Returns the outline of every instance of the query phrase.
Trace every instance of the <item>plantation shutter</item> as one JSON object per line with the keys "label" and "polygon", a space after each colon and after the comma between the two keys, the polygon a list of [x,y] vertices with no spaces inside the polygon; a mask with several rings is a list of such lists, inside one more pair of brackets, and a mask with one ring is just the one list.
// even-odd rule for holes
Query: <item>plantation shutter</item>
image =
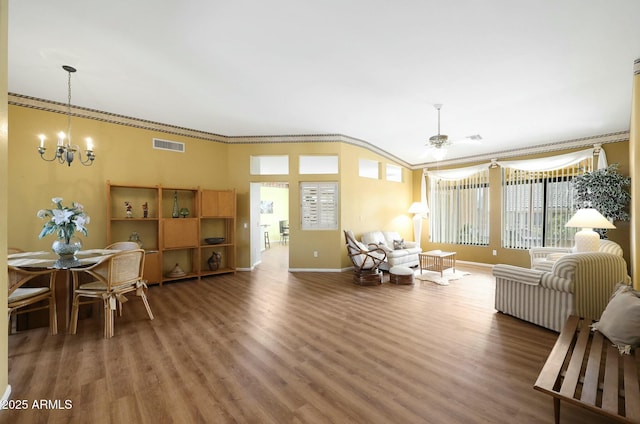
{"label": "plantation shutter", "polygon": [[301,206],[301,228],[304,230],[332,230],[338,228],[338,182],[302,182],[300,186]]}

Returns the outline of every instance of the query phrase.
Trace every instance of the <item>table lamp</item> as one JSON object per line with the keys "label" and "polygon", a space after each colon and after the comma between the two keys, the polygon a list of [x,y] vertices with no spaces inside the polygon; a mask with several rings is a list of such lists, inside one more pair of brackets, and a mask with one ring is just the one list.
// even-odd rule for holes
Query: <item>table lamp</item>
{"label": "table lamp", "polygon": [[414,214],[413,220],[414,232],[414,238],[417,247],[420,247],[421,233],[423,215],[427,214],[429,211],[427,204],[423,202],[413,202],[408,211],[408,212]]}
{"label": "table lamp", "polygon": [[575,234],[575,252],[593,252],[599,250],[599,243],[600,237],[598,233],[592,230],[593,228],[614,229],[616,228],[610,221],[595,209],[591,208],[584,208],[578,210],[570,220],[565,225],[565,227],[583,228]]}

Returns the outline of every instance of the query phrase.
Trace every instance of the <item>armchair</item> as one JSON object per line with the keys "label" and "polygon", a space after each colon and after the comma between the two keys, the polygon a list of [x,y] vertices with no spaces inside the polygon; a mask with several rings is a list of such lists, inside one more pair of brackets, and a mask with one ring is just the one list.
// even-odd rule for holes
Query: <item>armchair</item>
{"label": "armchair", "polygon": [[382,274],[379,270],[380,265],[384,263],[387,257],[386,252],[375,244],[364,245],[355,238],[352,231],[346,230],[344,231],[347,250],[347,253],[354,266],[354,283],[362,285],[374,285],[382,283]]}
{"label": "armchair", "polygon": [[627,274],[627,264],[621,256],[599,252],[569,253],[557,259],[550,270],[532,269],[503,264],[494,265],[493,274],[496,278],[495,309],[499,311],[550,329],[559,332],[570,314],[597,320],[603,312],[616,285],[621,282],[630,285],[630,278]]}
{"label": "armchair", "polygon": [[[546,247],[537,247],[529,249],[531,264],[531,268],[539,269],[547,271],[550,271],[554,263],[557,259],[565,254],[574,253],[574,248]],[[622,257],[623,255],[623,249],[614,241],[600,239],[598,252],[613,254]]]}

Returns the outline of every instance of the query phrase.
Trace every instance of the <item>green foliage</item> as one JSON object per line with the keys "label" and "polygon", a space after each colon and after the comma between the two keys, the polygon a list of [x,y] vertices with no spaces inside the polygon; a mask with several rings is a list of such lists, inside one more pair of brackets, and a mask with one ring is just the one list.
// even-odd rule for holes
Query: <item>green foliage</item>
{"label": "green foliage", "polygon": [[624,176],[617,171],[618,164],[611,164],[608,167],[585,173],[573,179],[575,194],[576,207],[581,208],[590,207],[598,210],[601,214],[610,219],[621,221],[630,221],[630,216],[627,208],[631,199],[629,192],[631,181],[630,177]]}

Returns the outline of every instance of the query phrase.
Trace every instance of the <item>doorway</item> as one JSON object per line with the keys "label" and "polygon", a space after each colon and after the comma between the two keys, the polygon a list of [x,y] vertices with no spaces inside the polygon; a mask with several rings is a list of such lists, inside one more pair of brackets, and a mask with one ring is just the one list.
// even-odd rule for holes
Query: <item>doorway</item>
{"label": "doorway", "polygon": [[[289,182],[263,182],[261,183],[251,183],[250,194],[251,214],[250,218],[251,224],[251,262],[252,268],[264,261],[274,261],[285,265],[288,269],[289,248],[289,234],[288,230],[289,222]],[[270,251],[277,248],[277,255],[275,250]]]}

